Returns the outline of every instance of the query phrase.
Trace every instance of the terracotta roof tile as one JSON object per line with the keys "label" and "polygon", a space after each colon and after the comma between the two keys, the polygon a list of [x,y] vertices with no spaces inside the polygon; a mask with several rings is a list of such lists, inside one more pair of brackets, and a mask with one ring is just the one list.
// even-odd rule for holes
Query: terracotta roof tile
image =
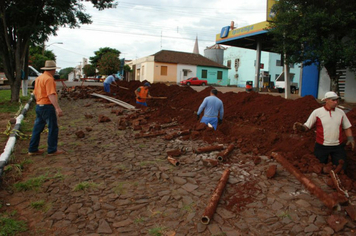
{"label": "terracotta roof tile", "polygon": [[154,54],[153,54],[155,63],[156,62],[170,63],[179,64],[184,64],[201,66],[214,67],[229,69],[229,68],[223,65],[209,59],[199,54],[190,53],[174,51],[166,50],[162,50],[158,52]]}

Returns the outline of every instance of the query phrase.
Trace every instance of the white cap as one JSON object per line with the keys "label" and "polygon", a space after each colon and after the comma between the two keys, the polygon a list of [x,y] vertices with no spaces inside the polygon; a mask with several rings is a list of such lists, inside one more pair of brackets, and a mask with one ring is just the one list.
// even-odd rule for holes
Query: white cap
{"label": "white cap", "polygon": [[320,101],[325,101],[327,99],[336,99],[340,97],[334,92],[332,91],[328,91],[330,92],[326,92],[324,98]]}

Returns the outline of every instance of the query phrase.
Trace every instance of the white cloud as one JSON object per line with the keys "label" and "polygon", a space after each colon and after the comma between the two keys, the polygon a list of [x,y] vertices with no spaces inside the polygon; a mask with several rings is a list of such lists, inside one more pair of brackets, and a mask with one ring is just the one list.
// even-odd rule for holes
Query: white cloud
{"label": "white cloud", "polygon": [[[93,24],[89,25],[84,25],[76,29],[62,28],[57,32],[57,36],[51,36],[46,45],[50,45],[47,49],[53,51],[57,57],[57,64],[62,68],[78,66],[83,57],[88,58],[94,56],[94,52],[103,47],[112,47],[122,52],[119,58],[134,59],[154,54],[162,49],[189,52],[193,51],[196,36],[198,36],[199,50],[200,54],[204,54],[204,49],[215,44],[215,36],[220,33],[221,28],[228,25],[234,20],[236,28],[264,21],[266,16],[266,0],[232,1],[234,0],[194,0],[170,0],[148,1],[139,0],[132,2],[119,2],[118,8],[99,11],[93,8],[90,3],[82,2],[86,7],[86,12],[92,16]],[[55,42],[63,42],[63,46],[55,43]]]}

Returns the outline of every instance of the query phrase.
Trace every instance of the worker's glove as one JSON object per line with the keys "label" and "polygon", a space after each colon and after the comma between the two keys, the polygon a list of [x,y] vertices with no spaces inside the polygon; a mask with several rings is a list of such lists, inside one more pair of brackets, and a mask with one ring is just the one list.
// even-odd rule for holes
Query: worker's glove
{"label": "worker's glove", "polygon": [[197,120],[201,119],[200,118],[200,115],[197,115]]}
{"label": "worker's glove", "polygon": [[346,145],[352,144],[351,145],[351,149],[354,150],[355,144],[355,142],[353,136],[349,136],[347,137],[347,141]]}
{"label": "worker's glove", "polygon": [[219,125],[223,124],[222,123],[222,119],[219,119],[218,122]]}
{"label": "worker's glove", "polygon": [[295,122],[293,125],[293,130],[297,130],[305,132],[303,131],[307,131],[307,127],[302,124],[303,123]]}
{"label": "worker's glove", "polygon": [[139,96],[136,98],[140,100],[142,98]]}

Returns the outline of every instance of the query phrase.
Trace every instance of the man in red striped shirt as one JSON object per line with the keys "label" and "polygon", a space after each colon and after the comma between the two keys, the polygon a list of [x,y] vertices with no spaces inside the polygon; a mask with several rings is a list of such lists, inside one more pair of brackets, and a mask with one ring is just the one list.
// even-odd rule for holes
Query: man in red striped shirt
{"label": "man in red striped shirt", "polygon": [[314,153],[321,163],[327,163],[330,154],[333,165],[338,165],[340,160],[344,160],[343,170],[346,168],[346,152],[344,148],[345,144],[343,138],[342,131],[344,131],[347,138],[347,145],[351,144],[352,150],[354,150],[355,142],[352,133],[351,126],[352,126],[344,111],[337,107],[339,96],[334,92],[331,91],[326,93],[322,101],[325,101],[325,106],[315,109],[304,124],[298,122],[294,123],[293,128],[294,130],[307,131],[312,128],[315,123],[316,129],[316,141],[314,149]]}

